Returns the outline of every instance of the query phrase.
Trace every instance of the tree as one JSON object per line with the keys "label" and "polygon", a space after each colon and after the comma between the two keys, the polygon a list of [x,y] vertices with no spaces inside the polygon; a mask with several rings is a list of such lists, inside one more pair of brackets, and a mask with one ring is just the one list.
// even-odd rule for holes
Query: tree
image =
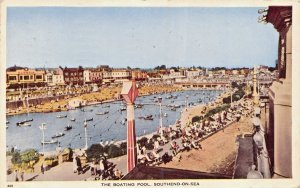
{"label": "tree", "polygon": [[157,66],[153,69],[156,70],[165,70],[166,69],[166,65],[160,65],[162,66]]}

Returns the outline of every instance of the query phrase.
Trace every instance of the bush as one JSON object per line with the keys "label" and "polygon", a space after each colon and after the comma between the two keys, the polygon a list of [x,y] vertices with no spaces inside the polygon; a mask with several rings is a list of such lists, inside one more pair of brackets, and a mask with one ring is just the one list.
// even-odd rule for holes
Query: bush
{"label": "bush", "polygon": [[194,116],[192,119],[192,123],[197,122],[198,122],[203,119],[203,116]]}
{"label": "bush", "polygon": [[99,144],[94,144],[89,147],[86,152],[87,156],[87,157],[89,160],[93,159],[100,160],[100,156],[101,156],[105,153],[109,154],[108,155],[107,158],[112,158],[124,155],[127,153],[127,144],[128,143],[124,142],[122,143],[121,143],[120,147],[117,146],[113,144],[104,146],[104,147]]}
{"label": "bush", "polygon": [[25,163],[29,163],[31,161],[36,161],[34,162],[38,161],[39,157],[39,155],[36,150],[32,149],[27,149],[29,150],[26,150],[20,154],[21,160],[21,161]]}
{"label": "bush", "polygon": [[14,152],[12,155],[12,159],[11,160],[12,164],[21,164],[22,163],[21,156],[19,152]]}
{"label": "bush", "polygon": [[148,141],[148,138],[144,137],[141,138],[141,139],[136,142],[142,147],[145,146]]}
{"label": "bush", "polygon": [[226,105],[219,106],[208,111],[208,112],[205,116],[205,118],[211,117],[213,115],[220,112],[225,110],[229,108],[231,106],[228,104],[224,104]]}
{"label": "bush", "polygon": [[88,159],[92,159],[93,158],[97,160],[101,159],[100,158],[100,154],[101,156],[104,152],[104,148],[99,144],[92,144],[87,150],[86,152],[87,156]]}

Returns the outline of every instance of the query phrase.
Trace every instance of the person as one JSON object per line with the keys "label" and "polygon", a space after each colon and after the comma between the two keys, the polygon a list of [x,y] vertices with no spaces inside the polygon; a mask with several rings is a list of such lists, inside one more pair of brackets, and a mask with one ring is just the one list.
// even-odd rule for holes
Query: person
{"label": "person", "polygon": [[81,160],[80,159],[77,155],[76,158],[75,157],[76,160],[77,168],[78,176],[82,171]]}
{"label": "person", "polygon": [[122,173],[118,168],[114,173],[117,178],[120,179],[124,176],[123,175]]}
{"label": "person", "polygon": [[103,159],[101,159],[99,163],[100,176],[101,174],[103,176],[105,168],[104,166]]}
{"label": "person", "polygon": [[97,174],[97,171],[96,162],[93,160],[90,166],[91,168],[91,174],[92,176]]}
{"label": "person", "polygon": [[166,153],[162,156],[162,160],[164,164],[165,164],[171,160],[171,158],[168,153],[169,152],[164,152]]}
{"label": "person", "polygon": [[73,173],[76,173],[77,171],[77,164],[76,157],[74,154],[73,159]]}
{"label": "person", "polygon": [[24,172],[22,171],[20,177],[22,182],[23,180],[24,182]]}
{"label": "person", "polygon": [[44,174],[44,166],[42,162],[41,167],[41,173]]}
{"label": "person", "polygon": [[154,149],[157,151],[159,147],[159,143],[157,139],[154,143]]}
{"label": "person", "polygon": [[241,117],[242,116],[238,113],[237,115],[236,113],[236,121],[239,122],[239,121]]}
{"label": "person", "polygon": [[18,170],[15,170],[15,181],[19,181],[18,172]]}

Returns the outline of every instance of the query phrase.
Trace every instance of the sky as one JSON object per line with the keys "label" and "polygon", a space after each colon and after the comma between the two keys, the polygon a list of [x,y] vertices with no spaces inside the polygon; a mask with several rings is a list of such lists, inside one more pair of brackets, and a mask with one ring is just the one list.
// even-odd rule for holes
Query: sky
{"label": "sky", "polygon": [[59,66],[76,67],[80,66],[87,67],[95,67],[99,65],[108,65],[112,67],[151,68],[161,65],[187,67],[195,66],[210,67],[252,67],[256,65],[262,65],[275,66],[275,61],[277,57],[278,35],[272,24],[263,24],[257,22],[259,15],[257,11],[259,7],[249,8],[206,8],[202,7],[190,8],[153,8],[126,7],[122,8],[104,7],[9,7],[7,11],[7,67],[16,65],[33,68],[40,67],[54,68]]}

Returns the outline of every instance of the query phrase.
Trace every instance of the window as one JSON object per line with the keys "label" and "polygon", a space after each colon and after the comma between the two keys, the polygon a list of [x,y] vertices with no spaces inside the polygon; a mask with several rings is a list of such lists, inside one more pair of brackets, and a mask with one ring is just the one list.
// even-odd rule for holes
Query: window
{"label": "window", "polygon": [[29,80],[29,76],[24,76],[24,80]]}
{"label": "window", "polygon": [[36,79],[42,79],[42,75],[36,75]]}
{"label": "window", "polygon": [[9,76],[9,80],[17,80],[17,77],[15,76]]}
{"label": "window", "polygon": [[30,77],[31,81],[33,78],[32,74]]}
{"label": "window", "polygon": [[20,76],[20,80],[23,80],[23,76]]}

